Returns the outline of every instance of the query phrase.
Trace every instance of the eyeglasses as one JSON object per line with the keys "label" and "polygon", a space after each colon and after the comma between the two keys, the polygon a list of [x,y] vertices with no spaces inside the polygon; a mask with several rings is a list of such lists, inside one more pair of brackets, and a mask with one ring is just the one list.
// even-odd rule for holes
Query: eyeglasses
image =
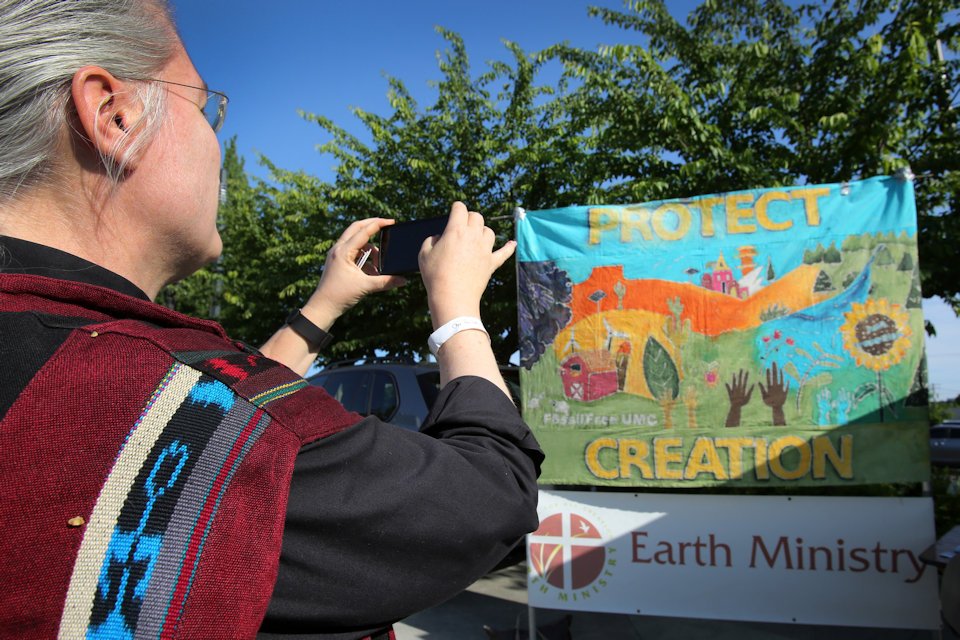
{"label": "eyeglasses", "polygon": [[160,83],[194,89],[205,92],[206,96],[203,105],[197,105],[214,131],[218,132],[222,126],[226,113],[227,104],[229,99],[225,94],[205,87],[200,87],[169,81],[157,79],[146,79],[147,81]]}

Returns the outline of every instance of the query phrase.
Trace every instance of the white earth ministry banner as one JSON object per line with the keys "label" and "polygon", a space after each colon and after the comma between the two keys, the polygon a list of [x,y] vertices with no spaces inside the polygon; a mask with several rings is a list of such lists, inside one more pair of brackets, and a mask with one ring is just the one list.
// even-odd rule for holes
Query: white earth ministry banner
{"label": "white earth ministry banner", "polygon": [[882,177],[851,183],[763,189],[625,206],[591,206],[527,212],[517,220],[520,350],[523,414],[547,452],[541,483],[634,486],[812,486],[924,481],[929,475],[925,371],[913,184],[910,180]]}
{"label": "white earth ministry banner", "polygon": [[939,609],[936,569],[920,563],[919,554],[934,541],[932,500],[925,498],[878,498],[688,495],[541,491],[539,506],[540,528],[528,537],[528,595],[531,606],[542,608],[707,619],[775,622],[820,625],[915,629],[939,629]]}

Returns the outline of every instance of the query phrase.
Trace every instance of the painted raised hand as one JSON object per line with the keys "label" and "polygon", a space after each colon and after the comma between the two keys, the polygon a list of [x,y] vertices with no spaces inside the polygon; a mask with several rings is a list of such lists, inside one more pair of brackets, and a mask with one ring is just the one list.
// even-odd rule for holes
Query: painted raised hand
{"label": "painted raised hand", "polygon": [[741,369],[738,373],[733,375],[731,380],[731,384],[725,384],[730,402],[730,408],[726,420],[725,427],[735,427],[740,426],[741,420],[741,411],[742,407],[749,403],[754,387],[753,383],[748,386],[749,375],[745,370]]}
{"label": "painted raised hand", "polygon": [[841,389],[838,393],[837,398],[833,405],[836,410],[836,424],[841,425],[846,425],[849,421],[849,414],[853,404],[853,397],[851,392],[845,389]]}
{"label": "painted raised hand", "polygon": [[772,409],[773,424],[777,426],[785,426],[786,422],[783,407],[786,401],[789,390],[789,381],[785,385],[783,371],[778,369],[777,363],[775,361],[771,368],[766,369],[766,388],[761,381],[759,385],[763,402]]}
{"label": "painted raised hand", "polygon": [[833,404],[831,391],[827,388],[823,388],[817,396],[817,405],[818,409],[817,422],[819,426],[826,426],[830,424],[830,414],[833,408]]}

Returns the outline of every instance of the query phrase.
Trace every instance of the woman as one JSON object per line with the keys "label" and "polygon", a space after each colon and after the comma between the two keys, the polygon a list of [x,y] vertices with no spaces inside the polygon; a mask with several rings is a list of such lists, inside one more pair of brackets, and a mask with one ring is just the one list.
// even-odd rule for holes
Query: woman
{"label": "woman", "polygon": [[351,224],[328,254],[321,283],[302,309],[257,352],[229,339],[217,324],[183,316],[151,302],[161,288],[216,258],[221,249],[216,220],[220,155],[216,134],[225,112],[226,96],[208,91],[177,36],[167,7],[161,0],[0,0],[0,353],[5,366],[0,374],[0,514],[7,529],[0,550],[0,572],[7,584],[0,597],[0,634],[21,637],[241,637],[295,634],[335,638],[391,637],[390,623],[453,596],[490,568],[536,523],[536,478],[542,454],[509,398],[480,319],[480,299],[491,274],[513,254],[513,242],[497,248],[480,215],[455,202],[444,235],[426,240],[420,254],[443,389],[421,434],[352,414],[302,378],[336,319],[365,295],[401,285],[403,281],[354,264],[372,235],[392,221],[375,218]]}

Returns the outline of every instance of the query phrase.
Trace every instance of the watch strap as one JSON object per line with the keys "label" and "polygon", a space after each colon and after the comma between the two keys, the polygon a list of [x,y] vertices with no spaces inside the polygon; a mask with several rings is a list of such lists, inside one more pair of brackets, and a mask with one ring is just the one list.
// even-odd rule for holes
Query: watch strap
{"label": "watch strap", "polygon": [[318,351],[328,346],[333,341],[333,336],[316,325],[308,319],[302,314],[300,309],[296,309],[286,318],[286,324],[309,343],[311,350]]}

